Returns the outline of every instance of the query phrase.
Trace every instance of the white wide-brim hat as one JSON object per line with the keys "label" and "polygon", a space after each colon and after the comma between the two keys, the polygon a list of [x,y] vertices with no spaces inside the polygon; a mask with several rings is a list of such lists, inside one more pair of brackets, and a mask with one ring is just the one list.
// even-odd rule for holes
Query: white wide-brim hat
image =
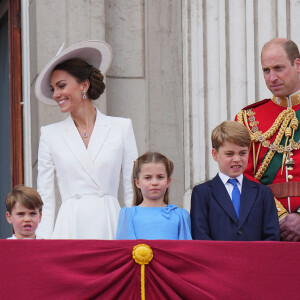
{"label": "white wide-brim hat", "polygon": [[35,94],[38,100],[46,104],[51,105],[57,105],[57,103],[53,100],[50,85],[50,77],[54,68],[60,63],[66,60],[73,58],[80,58],[87,62],[87,63],[100,70],[103,75],[105,75],[109,68],[111,64],[112,58],[112,50],[109,44],[99,40],[91,40],[77,43],[63,50],[56,55],[43,69],[40,73],[35,83]]}

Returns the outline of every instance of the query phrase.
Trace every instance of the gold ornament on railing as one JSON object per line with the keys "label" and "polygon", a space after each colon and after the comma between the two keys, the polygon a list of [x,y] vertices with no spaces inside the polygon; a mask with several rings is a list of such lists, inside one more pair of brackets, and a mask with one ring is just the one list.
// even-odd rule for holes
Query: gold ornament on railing
{"label": "gold ornament on railing", "polygon": [[132,252],[132,256],[136,263],[140,264],[141,266],[141,299],[144,300],[145,300],[145,265],[148,264],[152,260],[153,256],[153,252],[151,248],[148,245],[144,244],[139,244],[134,247]]}

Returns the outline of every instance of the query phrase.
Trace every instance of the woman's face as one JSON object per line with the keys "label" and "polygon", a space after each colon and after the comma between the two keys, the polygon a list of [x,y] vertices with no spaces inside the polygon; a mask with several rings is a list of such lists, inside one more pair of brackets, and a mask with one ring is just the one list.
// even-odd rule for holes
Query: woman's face
{"label": "woman's face", "polygon": [[84,82],[80,83],[72,75],[65,71],[61,70],[55,70],[51,75],[50,81],[51,89],[53,93],[52,97],[57,103],[60,106],[61,112],[65,113],[66,112],[73,112],[85,101],[82,97],[82,92],[87,90]]}

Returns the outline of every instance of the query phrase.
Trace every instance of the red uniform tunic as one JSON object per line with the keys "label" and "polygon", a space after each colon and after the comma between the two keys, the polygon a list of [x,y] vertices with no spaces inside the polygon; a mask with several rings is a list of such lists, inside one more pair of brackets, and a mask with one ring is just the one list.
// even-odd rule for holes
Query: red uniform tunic
{"label": "red uniform tunic", "polygon": [[[243,109],[243,112],[248,111],[247,120],[243,118],[242,123],[248,126],[252,133],[258,130],[264,133],[270,129],[274,124],[279,114],[288,109],[286,105],[288,102],[287,98],[279,98],[273,97],[273,99],[268,99],[251,105]],[[267,168],[275,168],[273,170],[268,170],[274,172],[275,177],[271,181],[265,178],[258,178],[258,180],[265,184],[272,184],[286,182],[300,182],[300,149],[294,149],[289,153],[295,165],[291,165],[282,167],[280,162],[279,170],[272,165],[272,160],[267,166]],[[252,143],[249,154],[249,161],[244,174],[254,177],[254,157],[259,153],[257,162],[256,171],[259,170],[265,156],[270,149],[267,143],[263,144],[258,140],[255,144],[255,154],[253,151],[253,143]],[[278,199],[289,212],[293,212],[299,208],[300,204],[300,190],[298,196],[280,198]],[[300,91],[292,96],[296,100],[290,103],[293,104],[297,104],[291,107],[295,112],[299,110],[300,106]],[[276,138],[279,132],[280,126],[269,139],[271,145]],[[279,154],[282,162],[283,153],[279,153],[277,152],[277,159]],[[241,123],[241,111],[239,120]],[[299,141],[295,139],[296,144]],[[252,114],[253,118],[249,118]]]}

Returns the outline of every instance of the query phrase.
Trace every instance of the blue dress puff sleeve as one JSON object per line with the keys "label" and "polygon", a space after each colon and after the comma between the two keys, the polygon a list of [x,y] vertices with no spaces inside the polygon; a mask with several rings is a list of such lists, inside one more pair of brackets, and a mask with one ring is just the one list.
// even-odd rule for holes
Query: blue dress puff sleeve
{"label": "blue dress puff sleeve", "polygon": [[167,207],[163,208],[163,214],[166,218],[170,218],[173,212],[177,217],[178,221],[177,227],[178,225],[178,233],[177,240],[192,240],[191,233],[191,223],[190,216],[187,210],[180,208],[173,204],[169,204]]}
{"label": "blue dress puff sleeve", "polygon": [[180,217],[179,232],[178,239],[181,240],[192,240],[191,231],[191,223],[190,216],[187,210],[182,208],[177,210],[181,212],[180,213],[181,219]]}
{"label": "blue dress puff sleeve", "polygon": [[132,214],[133,207],[123,207],[120,212],[119,215],[116,237],[117,240],[127,240],[136,239],[135,231],[134,230]]}

